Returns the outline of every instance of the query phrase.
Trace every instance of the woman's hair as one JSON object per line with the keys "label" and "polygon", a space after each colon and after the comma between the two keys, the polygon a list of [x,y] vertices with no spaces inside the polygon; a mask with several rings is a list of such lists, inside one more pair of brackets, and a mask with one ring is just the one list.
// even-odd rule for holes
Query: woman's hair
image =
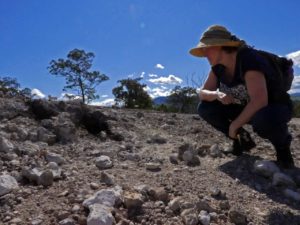
{"label": "woman's hair", "polygon": [[234,52],[238,51],[238,49],[239,47],[226,46],[222,46],[222,48],[221,49],[227,53],[229,54]]}

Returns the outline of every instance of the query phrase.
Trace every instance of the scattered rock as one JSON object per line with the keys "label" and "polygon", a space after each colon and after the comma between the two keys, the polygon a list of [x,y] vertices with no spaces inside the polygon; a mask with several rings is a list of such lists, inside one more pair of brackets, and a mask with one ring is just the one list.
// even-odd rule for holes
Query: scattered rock
{"label": "scattered rock", "polygon": [[182,197],[177,197],[173,199],[168,203],[168,206],[174,213],[178,213],[180,211],[181,205],[183,201]]}
{"label": "scattered rock", "polygon": [[200,165],[200,161],[198,156],[197,155],[195,151],[188,150],[184,152],[182,156],[183,161],[187,164],[185,165],[192,166],[198,166]]}
{"label": "scattered rock", "polygon": [[89,207],[90,211],[90,212],[87,219],[87,225],[113,225],[115,222],[114,218],[111,213],[109,208],[107,206],[98,204],[93,204],[93,205]]}
{"label": "scattered rock", "polygon": [[10,141],[5,138],[0,136],[0,152],[11,153],[13,152],[14,146]]}
{"label": "scattered rock", "polygon": [[46,152],[45,158],[47,161],[48,162],[54,162],[59,165],[61,165],[65,163],[65,159],[60,155],[55,153],[48,152],[47,154]]}
{"label": "scattered rock", "polygon": [[124,203],[127,209],[137,209],[141,207],[144,201],[143,200],[143,196],[139,193],[126,192],[124,195]]}
{"label": "scattered rock", "polygon": [[222,157],[222,150],[218,144],[215,144],[211,146],[209,150],[209,155],[214,158],[221,157]]}
{"label": "scattered rock", "polygon": [[207,212],[203,210],[202,210],[198,216],[199,220],[202,225],[210,225],[210,219],[211,221],[210,214],[207,213],[209,212]]}
{"label": "scattered rock", "polygon": [[154,135],[146,141],[148,142],[146,143],[153,144],[163,144],[167,143],[167,139],[163,137],[162,137],[158,134],[156,134]]}
{"label": "scattered rock", "polygon": [[92,196],[84,201],[83,204],[83,206],[88,208],[89,207],[94,204],[99,204],[104,205],[110,207],[112,207],[120,203],[121,201],[121,196],[123,192],[121,188],[119,186],[115,186],[117,187],[106,189],[104,189],[97,192]]}
{"label": "scattered rock", "polygon": [[44,186],[45,187],[51,186],[53,183],[54,177],[52,171],[48,170],[45,171],[44,171],[40,174],[39,178],[38,183]]}
{"label": "scattered rock", "polygon": [[178,162],[178,155],[177,154],[173,154],[169,156],[169,159],[172,164],[176,164],[177,166]]}
{"label": "scattered rock", "polygon": [[17,182],[14,177],[13,177],[9,175],[1,175],[0,178],[0,196],[2,196],[9,193],[13,190],[18,188],[19,187]]}
{"label": "scattered rock", "polygon": [[107,185],[112,186],[110,185],[114,185],[114,177],[103,171],[102,170],[100,180],[101,182],[106,184]]}
{"label": "scattered rock", "polygon": [[67,218],[59,222],[59,225],[76,225],[76,221],[71,218]]}
{"label": "scattered rock", "polygon": [[150,162],[149,163],[145,163],[146,169],[152,171],[160,171],[161,170],[160,163],[156,163]]}
{"label": "scattered rock", "polygon": [[193,209],[185,209],[181,214],[182,219],[185,225],[197,225],[199,221],[195,210]]}
{"label": "scattered rock", "polygon": [[238,225],[246,225],[247,223],[247,217],[241,212],[237,210],[234,209],[229,211],[229,217],[231,222]]}
{"label": "scattered rock", "polygon": [[110,158],[111,157],[106,156],[102,155],[104,156],[101,156],[97,158],[95,163],[97,167],[101,170],[108,169],[112,167],[113,167],[113,163]]}

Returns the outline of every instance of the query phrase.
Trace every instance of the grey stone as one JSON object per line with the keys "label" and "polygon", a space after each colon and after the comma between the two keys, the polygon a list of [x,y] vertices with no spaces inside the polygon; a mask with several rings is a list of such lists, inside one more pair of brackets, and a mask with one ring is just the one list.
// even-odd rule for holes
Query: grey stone
{"label": "grey stone", "polygon": [[155,144],[163,144],[167,143],[167,139],[163,137],[158,134],[156,134],[154,135],[146,141],[148,142],[146,143]]}
{"label": "grey stone", "polygon": [[160,163],[156,163],[150,162],[149,163],[145,163],[146,169],[152,171],[156,171],[161,170]]}
{"label": "grey stone", "polygon": [[76,221],[71,218],[67,218],[59,222],[59,225],[76,225]]}
{"label": "grey stone", "polygon": [[61,165],[65,163],[65,159],[60,155],[55,153],[47,152],[46,156],[45,157],[46,161],[49,162],[54,162],[59,165]]}
{"label": "grey stone", "polygon": [[100,180],[101,182],[106,184],[109,185],[114,185],[114,177],[103,171],[101,173]]}
{"label": "grey stone", "polygon": [[210,219],[211,221],[210,214],[207,214],[209,213],[203,210],[201,211],[200,212],[198,216],[199,220],[202,225],[210,225]]}
{"label": "grey stone", "polygon": [[124,203],[127,209],[136,209],[141,207],[144,202],[142,194],[138,193],[126,192],[123,197],[124,199]]}
{"label": "grey stone", "polygon": [[13,152],[14,146],[10,141],[5,138],[1,136],[0,137],[0,152],[11,153]]}
{"label": "grey stone", "polygon": [[197,225],[199,221],[195,210],[193,209],[185,209],[181,214],[182,219],[185,225]]}
{"label": "grey stone", "polygon": [[104,156],[101,156],[97,158],[95,163],[97,167],[101,170],[105,169],[109,169],[109,168],[113,167],[113,163],[110,158],[111,157],[106,156],[102,155]]}
{"label": "grey stone", "polygon": [[53,183],[54,177],[52,171],[48,170],[44,171],[43,171],[40,176],[39,178],[39,182],[37,182],[45,187],[51,186]]}
{"label": "grey stone", "polygon": [[168,207],[174,212],[175,212],[175,213],[180,211],[181,205],[183,201],[182,197],[177,197],[173,199],[168,203]]}
{"label": "grey stone", "polygon": [[10,193],[11,191],[18,188],[19,187],[17,182],[15,178],[9,175],[1,175],[0,178],[0,196]]}
{"label": "grey stone", "polygon": [[114,218],[111,213],[109,208],[103,205],[97,204],[93,204],[95,205],[90,206],[90,212],[87,219],[87,225],[113,225],[115,222]]}
{"label": "grey stone", "polygon": [[214,158],[221,157],[222,155],[222,151],[219,145],[217,144],[215,144],[211,146],[209,151],[209,155]]}
{"label": "grey stone", "polygon": [[177,154],[173,154],[169,156],[169,159],[172,164],[178,164],[178,155]]}
{"label": "grey stone", "polygon": [[56,141],[56,135],[52,133],[45,128],[43,127],[39,127],[37,130],[37,137],[38,141],[44,142],[50,144],[48,145],[53,145]]}
{"label": "grey stone", "polygon": [[200,161],[198,156],[196,155],[194,151],[188,150],[184,152],[182,156],[183,161],[187,164],[185,165],[192,166],[196,166],[200,165]]}
{"label": "grey stone", "polygon": [[229,217],[231,222],[235,224],[242,225],[246,225],[247,223],[247,219],[245,215],[241,212],[237,210],[234,209],[229,211]]}
{"label": "grey stone", "polygon": [[106,189],[104,189],[97,192],[92,196],[84,201],[83,204],[83,206],[88,208],[89,207],[94,204],[100,204],[105,205],[109,207],[113,207],[115,205],[120,203],[121,202],[122,190],[119,186],[115,186],[117,187]]}

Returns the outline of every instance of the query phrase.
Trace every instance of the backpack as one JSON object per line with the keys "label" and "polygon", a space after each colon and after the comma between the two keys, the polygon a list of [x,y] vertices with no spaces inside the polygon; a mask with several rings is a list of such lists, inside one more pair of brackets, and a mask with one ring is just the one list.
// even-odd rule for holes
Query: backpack
{"label": "backpack", "polygon": [[294,77],[293,62],[292,60],[285,57],[282,57],[272,53],[266,51],[260,50],[255,50],[264,58],[265,58],[274,70],[275,72],[275,79],[277,80],[281,87],[280,88],[281,90],[286,92],[290,90],[291,88]]}

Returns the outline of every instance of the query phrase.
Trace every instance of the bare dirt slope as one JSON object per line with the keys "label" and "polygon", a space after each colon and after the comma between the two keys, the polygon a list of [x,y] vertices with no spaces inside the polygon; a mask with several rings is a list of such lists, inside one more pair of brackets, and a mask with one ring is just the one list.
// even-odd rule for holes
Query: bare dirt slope
{"label": "bare dirt slope", "polygon": [[[63,118],[69,118],[70,109],[63,113],[48,115],[49,119],[37,119],[30,107],[21,102],[16,107],[15,100],[9,108],[8,100],[1,99],[2,107],[0,130],[1,134],[0,161],[1,175],[9,175],[16,179],[18,187],[13,188],[0,197],[0,224],[86,224],[90,211],[82,205],[83,201],[98,191],[121,186],[124,199],[127,193],[136,194],[131,203],[125,200],[109,209],[115,224],[256,224],[300,224],[300,199],[287,197],[284,193],[285,185],[272,185],[272,179],[262,176],[254,171],[254,162],[261,159],[275,160],[275,152],[270,144],[252,133],[258,146],[250,152],[239,157],[223,154],[221,150],[230,145],[230,141],[195,115],[164,113],[149,111],[103,108],[97,108],[105,117],[109,129],[105,129],[96,135],[89,133],[82,124],[76,124],[72,118],[67,124]],[[292,145],[296,165],[300,168],[300,119],[293,119],[289,125],[294,139]],[[50,160],[56,162],[55,168],[62,172],[53,180],[52,176],[43,175],[45,182],[38,178],[30,180],[27,173],[36,167],[40,171],[37,176],[48,169]],[[289,188],[300,195],[299,171],[281,171],[292,177],[296,184]],[[109,156],[112,163],[104,169],[96,163],[100,156]],[[61,161],[50,159],[54,152]],[[179,199],[178,207],[174,206],[174,199]]]}

